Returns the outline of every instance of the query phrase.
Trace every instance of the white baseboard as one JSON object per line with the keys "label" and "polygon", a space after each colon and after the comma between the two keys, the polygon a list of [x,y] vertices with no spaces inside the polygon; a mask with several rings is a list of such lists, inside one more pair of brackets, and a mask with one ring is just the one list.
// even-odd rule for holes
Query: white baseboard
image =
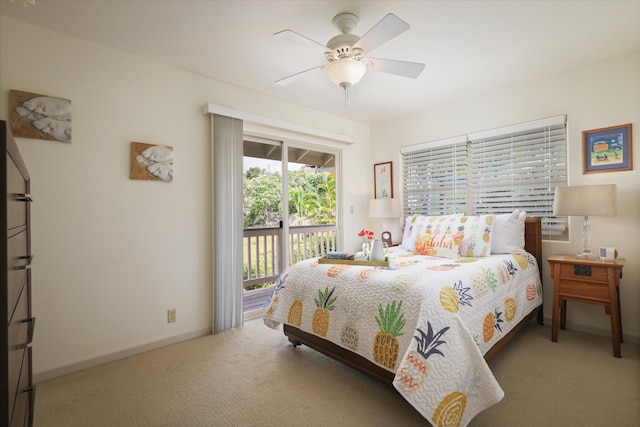
{"label": "white baseboard", "polygon": [[250,311],[244,313],[244,320],[247,321],[252,320],[263,317],[266,311],[264,308],[261,308],[256,310]]}
{"label": "white baseboard", "polygon": [[[35,383],[41,382],[61,376],[66,375],[106,363],[118,360],[138,354],[173,344],[207,335],[212,333],[211,327],[175,336],[151,343],[112,353],[102,356],[60,367],[39,372],[34,372],[33,377]],[[571,329],[580,332],[592,334],[607,337],[611,337],[611,331],[591,327],[582,325],[572,325]],[[247,321],[259,318],[264,315],[264,309],[257,310],[245,313],[244,320]],[[623,338],[624,342],[640,344],[640,337],[634,335],[624,334]],[[546,325],[551,325],[552,319],[545,316],[544,321]]]}
{"label": "white baseboard", "polygon": [[106,363],[111,362],[173,344],[211,334],[212,328],[206,328],[200,330],[170,337],[165,339],[119,351],[94,358],[52,369],[45,370],[40,372],[34,372],[32,381],[36,384],[51,379],[76,372]]}

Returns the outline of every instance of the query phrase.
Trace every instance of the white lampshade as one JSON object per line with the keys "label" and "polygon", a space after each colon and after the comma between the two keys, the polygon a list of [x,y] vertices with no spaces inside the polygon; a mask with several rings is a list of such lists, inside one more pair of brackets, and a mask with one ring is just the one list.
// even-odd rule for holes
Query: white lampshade
{"label": "white lampshade", "polygon": [[358,83],[364,75],[366,71],[366,66],[360,62],[350,58],[345,58],[329,63],[326,67],[327,74],[333,83],[342,87],[350,87]]}
{"label": "white lampshade", "polygon": [[617,188],[616,184],[609,184],[607,185],[592,185],[560,187],[556,187],[555,192],[553,214],[560,216],[613,216],[617,215]]}
{"label": "white lampshade", "polygon": [[369,212],[369,217],[374,218],[395,218],[400,216],[401,212],[400,199],[396,198],[379,198],[375,199],[370,199]]}
{"label": "white lampshade", "polygon": [[596,258],[589,248],[589,241],[591,232],[589,216],[610,216],[617,215],[617,187],[614,183],[607,185],[556,187],[555,192],[553,214],[560,216],[584,216],[582,228],[583,244],[583,250],[576,255],[581,258]]}

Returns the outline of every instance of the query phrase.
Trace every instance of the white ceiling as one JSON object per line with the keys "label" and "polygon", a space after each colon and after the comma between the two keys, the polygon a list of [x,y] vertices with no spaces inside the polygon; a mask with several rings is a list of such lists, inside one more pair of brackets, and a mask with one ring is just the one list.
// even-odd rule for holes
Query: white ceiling
{"label": "white ceiling", "polygon": [[[640,49],[640,1],[233,1],[156,0],[152,1],[86,0],[82,1],[36,0],[36,4],[24,7],[18,2],[0,0],[1,15],[109,47],[152,59],[200,74],[364,123],[375,124],[405,116],[431,107],[464,99]],[[274,37],[274,33],[284,29],[291,29],[323,44],[337,33],[330,22],[339,12],[352,12],[361,19],[354,33],[361,36],[388,13],[393,13],[409,23],[409,30],[375,50],[370,56],[426,63],[426,68],[417,80],[371,71],[366,74],[345,106],[342,90],[331,83],[321,70],[287,87],[275,85],[276,80],[326,62],[321,54]]]}

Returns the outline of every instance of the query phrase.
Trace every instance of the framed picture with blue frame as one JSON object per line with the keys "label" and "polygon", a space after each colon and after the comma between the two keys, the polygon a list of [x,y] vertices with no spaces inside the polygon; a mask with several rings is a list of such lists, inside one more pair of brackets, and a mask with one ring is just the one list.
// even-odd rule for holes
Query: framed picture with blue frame
{"label": "framed picture with blue frame", "polygon": [[587,131],[583,131],[583,174],[606,172],[611,172],[633,170],[632,159],[632,124],[621,125],[591,130]]}

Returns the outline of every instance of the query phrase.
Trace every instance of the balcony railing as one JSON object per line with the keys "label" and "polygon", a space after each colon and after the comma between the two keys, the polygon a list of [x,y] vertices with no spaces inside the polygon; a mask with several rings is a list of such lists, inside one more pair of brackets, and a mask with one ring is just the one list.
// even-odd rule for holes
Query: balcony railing
{"label": "balcony railing", "polygon": [[[260,284],[274,282],[286,267],[305,259],[324,256],[327,252],[336,250],[336,227],[334,223],[329,225],[290,226],[287,240],[288,248],[288,260],[284,264],[281,259],[281,237],[282,229],[273,227],[244,229],[243,248],[244,279],[243,286],[245,290]],[[255,295],[250,299],[257,299],[257,301],[250,301],[249,292],[245,292],[245,311],[260,308],[268,291],[260,291],[250,291]]]}

